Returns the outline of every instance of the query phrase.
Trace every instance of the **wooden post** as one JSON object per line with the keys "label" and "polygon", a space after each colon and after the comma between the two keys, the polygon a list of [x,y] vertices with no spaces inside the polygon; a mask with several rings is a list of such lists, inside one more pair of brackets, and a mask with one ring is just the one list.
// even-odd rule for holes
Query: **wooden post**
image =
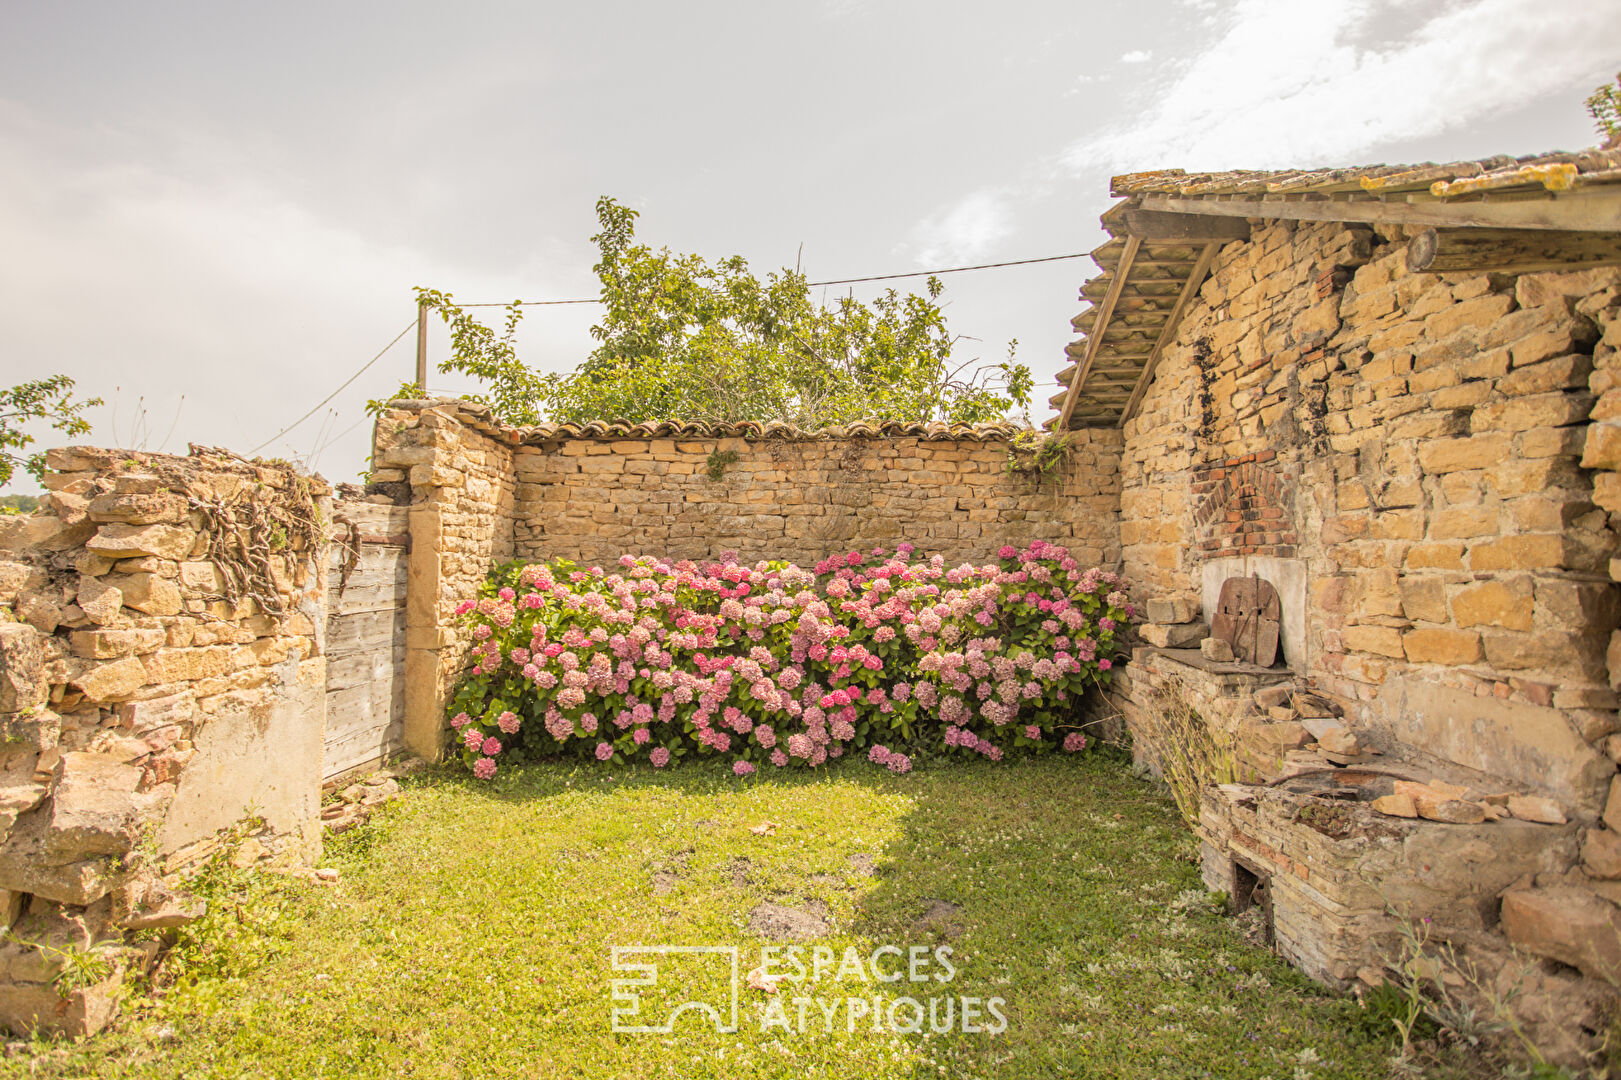
{"label": "wooden post", "polygon": [[415,381],[425,397],[427,389],[427,304],[419,301],[417,324]]}

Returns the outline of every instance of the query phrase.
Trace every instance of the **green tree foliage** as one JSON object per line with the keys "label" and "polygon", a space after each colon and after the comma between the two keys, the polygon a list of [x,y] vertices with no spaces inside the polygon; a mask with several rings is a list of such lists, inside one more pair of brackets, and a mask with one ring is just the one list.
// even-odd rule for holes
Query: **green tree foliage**
{"label": "green tree foliage", "polygon": [[1588,111],[1593,119],[1598,133],[1605,146],[1612,147],[1621,143],[1621,73],[1614,82],[1599,87],[1584,101]]}
{"label": "green tree foliage", "polygon": [[72,397],[74,380],[64,375],[57,375],[46,379],[27,382],[0,390],[0,488],[10,482],[19,464],[37,480],[43,480],[44,452],[37,452],[24,456],[20,452],[35,442],[34,436],[23,429],[31,421],[47,421],[51,427],[73,437],[88,433],[92,427],[80,414],[84,409],[104,404],[99,397],[76,401]]}
{"label": "green tree foliage", "polygon": [[506,422],[621,420],[785,421],[812,428],[862,419],[986,421],[1028,408],[1033,384],[1028,367],[1009,358],[994,366],[956,360],[940,302],[943,285],[931,276],[924,296],[889,290],[867,304],[848,296],[818,304],[804,274],[788,270],[756,276],[738,256],[713,262],[635,243],[635,211],[604,196],[596,205],[601,230],[595,235],[604,314],[592,332],[599,346],[570,374],[541,376],[520,362],[511,343],[522,308],[510,305],[502,334],[476,322],[445,293],[419,288],[418,300],[439,313],[452,332],[452,355],[439,369],[473,375],[489,389],[478,397]]}

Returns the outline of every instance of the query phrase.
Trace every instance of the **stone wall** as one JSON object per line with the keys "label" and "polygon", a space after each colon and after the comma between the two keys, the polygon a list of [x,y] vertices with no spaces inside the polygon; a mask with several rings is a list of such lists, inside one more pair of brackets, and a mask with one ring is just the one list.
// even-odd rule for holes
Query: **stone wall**
{"label": "stone wall", "polygon": [[134,929],[167,926],[184,917],[164,878],[216,850],[221,830],[252,813],[263,821],[249,851],[279,865],[304,865],[317,856],[325,671],[322,640],[328,492],[323,482],[219,452],[195,449],[191,457],[73,448],[49,453],[46,507],[36,514],[0,517],[0,845],[0,916],[16,936],[0,953],[0,1025],[86,1031],[104,1023],[127,953],[120,951],[109,982],[60,996],[52,985],[63,955],[22,943],[83,947]]}
{"label": "stone wall", "polygon": [[951,563],[992,561],[999,546],[1039,539],[1065,544],[1084,562],[1113,568],[1118,562],[1119,432],[1076,431],[1065,464],[1043,479],[1008,470],[1010,426],[969,429],[932,425],[905,436],[853,427],[855,433],[804,433],[782,426],[733,425],[726,433],[660,435],[656,429],[615,427],[511,429],[500,426],[475,402],[446,400],[397,403],[378,420],[370,491],[410,505],[410,581],[408,591],[406,745],[421,757],[436,758],[443,748],[443,703],[466,663],[467,643],[459,639],[454,608],[475,594],[493,564],[513,558],[607,564],[626,552],[699,558],[736,550],[744,560],[787,559],[809,566],[832,553],[912,542],[920,552],[943,554]]}
{"label": "stone wall", "polygon": [[[1579,309],[1613,282],[1615,274],[1438,276],[1408,274],[1400,234],[1273,222],[1225,249],[1164,358],[1139,415],[1126,424],[1121,525],[1126,576],[1146,595],[1203,599],[1203,565],[1218,557],[1294,559],[1309,586],[1298,663],[1318,686],[1354,704],[1353,718],[1417,749],[1440,750],[1463,766],[1555,792],[1581,814],[1598,815],[1614,768],[1598,747],[1616,726],[1605,655],[1619,609],[1606,571],[1617,538],[1579,461],[1593,398],[1586,387],[1597,329]],[[1462,742],[1443,731],[1478,697],[1551,712],[1531,724],[1492,723]]]}
{"label": "stone wall", "polygon": [[[1143,598],[1207,619],[1222,577],[1256,572],[1276,584],[1284,602],[1285,658],[1306,689],[1332,704],[1336,717],[1294,709],[1289,695],[1227,704],[1273,742],[1247,748],[1251,761],[1270,756],[1283,772],[1352,766],[1431,779],[1460,801],[1436,812],[1447,822],[1529,816],[1549,855],[1489,901],[1463,933],[1488,932],[1471,955],[1506,954],[1503,941],[1585,973],[1582,995],[1621,981],[1621,839],[1617,695],[1621,601],[1612,579],[1621,509],[1620,270],[1519,276],[1409,274],[1401,229],[1273,222],[1255,225],[1251,241],[1227,244],[1160,363],[1139,414],[1126,423],[1121,492],[1124,572]],[[1309,903],[1280,887],[1271,900],[1289,906],[1291,946],[1312,973],[1349,978],[1343,958],[1369,954],[1342,932],[1347,912],[1379,922],[1379,906],[1319,892]],[[1431,886],[1468,891],[1470,836],[1461,825],[1438,825],[1430,842],[1457,847],[1433,872]],[[1339,873],[1336,862],[1312,863],[1309,827],[1281,831],[1286,859],[1246,855],[1269,873]],[[1241,849],[1233,837],[1255,823],[1224,803],[1205,840]],[[1144,627],[1154,644],[1198,644],[1198,626]],[[1389,836],[1379,814],[1356,810],[1350,835]],[[1127,709],[1145,707],[1150,679],[1125,679]],[[1394,863],[1377,873],[1392,890],[1406,871]],[[1332,728],[1338,756],[1312,740]]]}
{"label": "stone wall", "polygon": [[568,558],[588,563],[609,561],[628,551],[699,559],[734,549],[743,560],[785,559],[809,566],[835,552],[912,542],[920,552],[943,554],[950,563],[991,561],[1002,544],[1040,539],[1067,545],[1083,563],[1112,566],[1118,560],[1118,433],[1101,431],[1075,431],[1069,459],[1042,485],[1007,473],[1008,444],[1004,436],[971,439],[869,438],[569,439],[518,451],[516,552],[526,560]]}
{"label": "stone wall", "polygon": [[410,545],[406,614],[404,742],[409,751],[433,761],[441,755],[444,727],[443,705],[455,680],[465,667],[468,643],[458,638],[453,610],[461,601],[474,596],[493,565],[514,558],[514,446],[497,432],[481,430],[461,420],[467,403],[398,402],[379,417],[375,430],[371,491],[394,495],[396,503],[408,504]]}

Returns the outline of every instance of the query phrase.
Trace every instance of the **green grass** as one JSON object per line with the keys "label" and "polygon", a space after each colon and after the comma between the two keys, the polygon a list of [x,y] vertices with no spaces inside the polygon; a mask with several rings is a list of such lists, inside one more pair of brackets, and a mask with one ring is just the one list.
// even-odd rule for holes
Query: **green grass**
{"label": "green grass", "polygon": [[[1190,838],[1170,804],[1107,756],[929,766],[897,778],[862,762],[741,782],[712,764],[612,772],[568,765],[528,766],[485,785],[448,772],[424,776],[368,826],[329,843],[326,864],[342,869],[342,883],[326,887],[246,872],[214,871],[211,913],[176,950],[183,977],[157,1000],[132,1002],[121,1029],[82,1043],[0,1063],[22,1075],[90,1076],[483,1077],[1270,1077],[1275,1079],[1384,1076],[1391,1044],[1367,1033],[1358,1005],[1320,990],[1269,953],[1248,945],[1200,886]],[[950,945],[957,972],[949,983],[923,984],[913,995],[1003,997],[1007,1026],[1002,1034],[875,1034],[864,1017],[851,1033],[842,1008],[831,1031],[813,1005],[804,1032],[760,1031],[766,993],[743,989],[739,1032],[722,1035],[689,1012],[669,1035],[615,1034],[610,1027],[611,944],[740,945],[754,968],[763,941],[747,930],[749,910],[762,901],[826,905],[832,949]],[[674,958],[663,985],[643,993],[650,1010],[671,1005],[669,983],[726,997],[726,973]],[[780,984],[796,1028],[794,994],[831,1000],[897,990],[827,972],[816,986]],[[952,916],[922,921],[932,901],[959,905]],[[764,820],[781,823],[773,836],[748,831]],[[850,856],[871,855],[876,869],[865,875]]]}

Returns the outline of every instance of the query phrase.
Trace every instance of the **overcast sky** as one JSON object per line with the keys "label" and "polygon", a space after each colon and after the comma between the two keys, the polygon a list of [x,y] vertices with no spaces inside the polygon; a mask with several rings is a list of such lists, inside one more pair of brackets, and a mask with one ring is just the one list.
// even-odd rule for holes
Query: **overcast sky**
{"label": "overcast sky", "polygon": [[[89,442],[183,452],[188,441],[252,451],[339,385],[413,319],[412,286],[444,288],[463,301],[594,296],[593,200],[608,193],[639,208],[644,240],[713,257],[740,253],[761,271],[802,260],[813,278],[835,278],[1085,251],[1097,245],[1109,174],[1141,168],[1278,167],[1436,160],[1581,148],[1595,141],[1581,99],[1621,67],[1621,0],[1165,0],[975,4],[870,0],[728,3],[226,3],[0,2],[0,384],[61,372],[107,400]],[[948,317],[970,354],[998,360],[1012,337],[1037,374],[1041,421],[1089,260],[948,276]],[[352,480],[366,464],[362,406],[412,374],[410,336],[324,410],[263,450],[309,460],[330,480]],[[589,352],[592,307],[534,309],[520,334],[521,355],[541,369],[568,370]]]}

